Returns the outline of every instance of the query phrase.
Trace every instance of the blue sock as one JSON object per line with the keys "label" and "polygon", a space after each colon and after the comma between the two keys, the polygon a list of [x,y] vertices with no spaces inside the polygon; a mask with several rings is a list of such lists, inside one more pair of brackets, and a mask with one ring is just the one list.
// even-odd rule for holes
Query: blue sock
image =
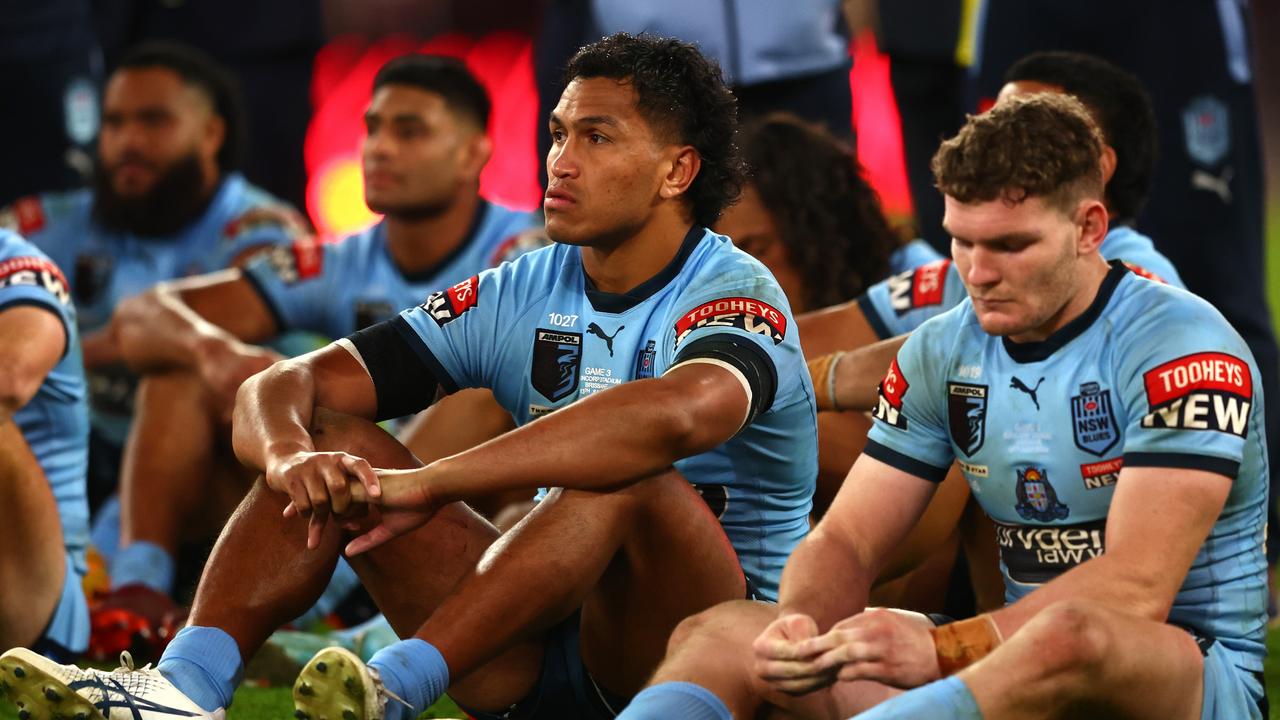
{"label": "blue sock", "polygon": [[221,629],[211,627],[189,626],[181,630],[169,644],[157,666],[163,676],[195,703],[208,712],[229,706],[243,673],[243,665],[238,646],[232,637]]}
{"label": "blue sock", "polygon": [[132,584],[141,584],[165,594],[171,592],[174,579],[174,560],[168,551],[153,543],[145,541],[135,541],[119,550],[112,567],[112,588],[118,588]]}
{"label": "blue sock", "polygon": [[634,720],[676,718],[691,720],[732,720],[732,716],[726,705],[715,695],[705,688],[690,682],[665,682],[646,688],[638,693],[619,716],[617,720]]}
{"label": "blue sock", "polygon": [[324,619],[337,608],[358,585],[360,580],[345,558],[340,557],[334,571],[333,575],[321,596],[312,607],[302,615],[291,622],[293,626],[301,630],[307,630],[316,623]]}
{"label": "blue sock", "polygon": [[121,507],[118,495],[113,495],[104,501],[92,518],[90,534],[90,542],[104,561],[109,572],[112,567],[119,550],[119,545],[121,521]]}
{"label": "blue sock", "polygon": [[386,708],[386,720],[412,720],[437,701],[449,686],[449,670],[440,652],[432,645],[418,638],[412,638],[391,645],[377,652],[369,662],[369,666],[377,669],[386,689],[403,699],[413,707],[412,712],[394,700],[388,702]]}
{"label": "blue sock", "polygon": [[871,709],[856,716],[857,720],[887,720],[895,718],[936,718],[940,720],[983,720],[974,696],[959,677],[952,676],[914,689],[880,704]]}

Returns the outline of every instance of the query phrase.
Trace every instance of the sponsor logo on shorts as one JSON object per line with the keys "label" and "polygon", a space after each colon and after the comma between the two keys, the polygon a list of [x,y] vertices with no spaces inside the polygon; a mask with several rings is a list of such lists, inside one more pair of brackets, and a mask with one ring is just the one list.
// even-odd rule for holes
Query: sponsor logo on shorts
{"label": "sponsor logo on shorts", "polygon": [[1113,486],[1116,482],[1123,465],[1123,457],[1092,463],[1080,464],[1081,475],[1085,489],[1091,490]]}
{"label": "sponsor logo on shorts", "polygon": [[891,305],[897,314],[901,315],[913,309],[942,304],[947,273],[951,260],[943,259],[924,264],[914,269],[890,277],[887,282],[890,295]]}
{"label": "sponsor logo on shorts", "polygon": [[1065,519],[1070,513],[1069,507],[1059,501],[1056,491],[1050,482],[1046,468],[1029,467],[1024,470],[1017,470],[1017,481],[1015,489],[1016,499],[1015,511],[1025,520],[1045,523]]}
{"label": "sponsor logo on shorts", "polygon": [[988,386],[964,383],[948,382],[947,389],[949,432],[954,445],[966,455],[971,456],[980,450],[985,440],[985,421],[988,404]]}
{"label": "sponsor logo on shorts", "polygon": [[59,268],[50,261],[43,258],[27,256],[13,258],[0,262],[0,288],[27,286],[42,288],[50,293],[63,305],[69,304],[71,299],[69,285]]}
{"label": "sponsor logo on shorts", "polygon": [[1072,397],[1071,402],[1072,423],[1075,443],[1080,449],[1100,457],[1104,456],[1120,440],[1120,432],[1113,409],[1110,389],[1102,390],[1098,382],[1087,382],[1080,385],[1080,394]]}
{"label": "sponsor logo on shorts", "polygon": [[1252,395],[1252,381],[1249,366],[1242,360],[1226,353],[1208,352],[1189,355],[1163,364],[1143,374],[1143,378],[1150,411],[1141,421],[1144,428],[1168,429],[1211,430],[1246,438]]}
{"label": "sponsor logo on shorts", "polygon": [[478,276],[474,276],[462,281],[445,290],[436,292],[430,295],[422,307],[431,317],[442,328],[476,305],[478,301]]}
{"label": "sponsor logo on shorts", "polygon": [[1042,527],[1012,525],[996,522],[996,536],[1001,558],[1011,579],[1023,584],[1041,584],[1047,582],[1080,563],[1102,555],[1105,550],[1105,518],[1078,524]]}
{"label": "sponsor logo on shorts", "polygon": [[909,383],[901,371],[895,357],[878,388],[878,402],[872,414],[875,418],[891,426],[904,431],[908,429],[907,419],[902,413],[903,399],[909,388]]}
{"label": "sponsor logo on shorts", "polygon": [[674,325],[675,339],[674,347],[678,348],[685,338],[695,330],[705,327],[732,327],[770,338],[777,345],[783,341],[787,328],[787,317],[773,306],[758,300],[742,297],[730,297],[715,300],[705,303],[682,315]]}

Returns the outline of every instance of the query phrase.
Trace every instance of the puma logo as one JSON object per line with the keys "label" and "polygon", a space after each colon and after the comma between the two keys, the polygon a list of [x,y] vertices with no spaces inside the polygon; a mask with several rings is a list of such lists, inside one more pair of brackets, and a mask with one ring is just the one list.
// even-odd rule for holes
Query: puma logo
{"label": "puma logo", "polygon": [[1193,188],[1207,191],[1216,194],[1224,204],[1231,204],[1233,196],[1230,187],[1230,183],[1234,176],[1234,171],[1232,167],[1226,167],[1220,177],[1200,169],[1195,170],[1191,179],[1191,184]]}
{"label": "puma logo", "polygon": [[606,334],[600,326],[593,322],[588,325],[587,334],[595,335],[605,341],[610,357],[614,355],[613,348],[613,341],[625,326],[621,326],[611,335]]}
{"label": "puma logo", "polygon": [[1045,378],[1041,377],[1034,388],[1029,388],[1025,383],[1013,375],[1010,387],[1023,392],[1029,395],[1038,411],[1040,408],[1037,396],[1037,392],[1040,386],[1043,382]]}

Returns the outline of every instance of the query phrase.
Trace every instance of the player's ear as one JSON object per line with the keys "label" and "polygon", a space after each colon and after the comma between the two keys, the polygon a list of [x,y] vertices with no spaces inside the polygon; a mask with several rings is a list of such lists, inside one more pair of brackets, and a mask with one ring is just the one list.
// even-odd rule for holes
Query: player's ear
{"label": "player's ear", "polygon": [[467,177],[478,178],[491,157],[493,150],[492,141],[485,132],[474,132],[465,144],[462,160],[462,169]]}
{"label": "player's ear", "polygon": [[226,140],[226,124],[224,119],[216,113],[209,113],[200,142],[201,154],[203,158],[212,159],[216,158]]}
{"label": "player's ear", "polygon": [[1102,179],[1104,187],[1110,183],[1115,173],[1118,161],[1116,151],[1109,145],[1103,144],[1103,150],[1100,159],[1100,163],[1102,175]]}
{"label": "player's ear", "polygon": [[691,146],[681,146],[673,153],[669,164],[664,164],[665,171],[659,191],[660,196],[665,199],[672,199],[685,193],[700,170],[701,164],[701,159],[696,149]]}
{"label": "player's ear", "polygon": [[1080,254],[1084,254],[1096,252],[1100,246],[1108,231],[1108,215],[1105,205],[1096,199],[1089,199],[1082,201],[1077,211],[1079,215],[1077,221],[1081,229],[1078,250]]}

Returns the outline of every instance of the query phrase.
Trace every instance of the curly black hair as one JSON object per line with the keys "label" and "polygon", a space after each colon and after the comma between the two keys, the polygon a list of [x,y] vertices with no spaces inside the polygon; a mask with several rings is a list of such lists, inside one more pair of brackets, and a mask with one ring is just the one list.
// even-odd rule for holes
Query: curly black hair
{"label": "curly black hair", "polygon": [[1067,93],[1076,97],[1090,109],[1101,130],[1105,140],[1116,152],[1117,160],[1115,171],[1105,190],[1111,211],[1118,221],[1134,222],[1145,203],[1151,185],[1157,154],[1156,123],[1150,98],[1136,77],[1101,58],[1084,53],[1064,51],[1035,52],[1017,61],[1005,74],[1004,82],[1029,81],[1060,86]]}
{"label": "curly black hair", "polygon": [[695,223],[705,226],[713,225],[723,210],[740,195],[743,181],[743,165],[735,140],[737,125],[737,100],[725,84],[719,65],[705,57],[693,45],[674,39],[642,34],[636,36],[619,32],[583,47],[567,63],[564,75],[565,86],[576,79],[605,78],[629,83],[638,95],[637,108],[642,117],[656,130],[696,149],[701,159],[701,169],[685,193]]}
{"label": "curly black hair", "polygon": [[243,159],[247,134],[247,122],[242,98],[237,81],[230,73],[204,52],[194,47],[171,41],[155,40],[142,43],[129,50],[118,63],[117,70],[161,67],[178,75],[184,83],[197,89],[206,96],[225,125],[223,142],[216,156],[219,171],[226,174],[239,168]]}
{"label": "curly black hair", "polygon": [[748,177],[774,221],[788,254],[804,281],[806,307],[819,308],[852,299],[888,274],[890,256],[900,242],[882,214],[879,198],[863,177],[862,169],[851,148],[824,129],[788,113],[774,113],[752,121],[743,128],[740,140],[748,167]]}

